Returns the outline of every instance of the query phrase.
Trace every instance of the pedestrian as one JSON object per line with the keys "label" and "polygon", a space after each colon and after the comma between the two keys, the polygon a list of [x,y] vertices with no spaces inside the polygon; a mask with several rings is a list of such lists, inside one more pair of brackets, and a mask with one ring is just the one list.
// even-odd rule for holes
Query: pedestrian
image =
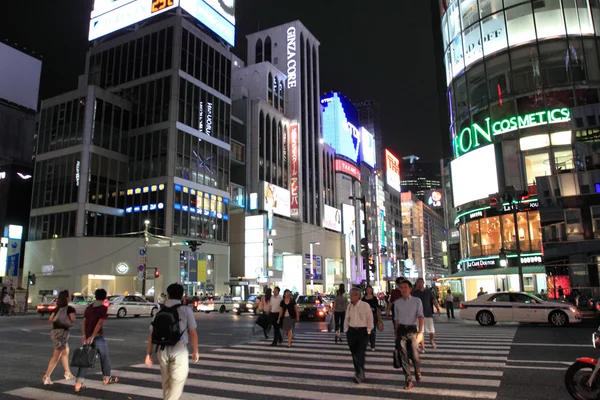
{"label": "pedestrian", "polygon": [[423,309],[423,302],[418,298],[410,295],[412,287],[411,282],[404,280],[400,285],[400,290],[403,296],[394,302],[394,314],[395,338],[396,348],[400,354],[402,368],[405,379],[405,389],[410,389],[415,386],[412,381],[413,377],[410,371],[409,358],[412,358],[415,371],[415,378],[418,383],[422,378],[420,368],[419,354],[417,349],[418,343],[422,341],[424,320]]}
{"label": "pedestrian", "polygon": [[365,354],[368,343],[368,337],[374,328],[373,314],[369,304],[361,300],[361,290],[355,287],[350,290],[350,294],[351,302],[348,307],[344,321],[344,328],[347,333],[347,342],[352,355],[355,372],[354,382],[361,383],[365,378],[365,372],[364,368],[365,360]]}
{"label": "pedestrian", "polygon": [[539,292],[539,297],[543,300],[547,300],[547,294],[544,289],[541,289],[540,294]]}
{"label": "pedestrian", "polygon": [[2,301],[2,312],[0,315],[4,315],[5,314],[9,316],[10,316],[10,309],[12,301],[12,300],[8,291],[6,291]]}
{"label": "pedestrian", "polygon": [[276,346],[282,342],[281,327],[278,321],[279,315],[281,308],[281,302],[283,299],[280,294],[280,289],[277,285],[273,290],[273,294],[271,298],[271,312],[270,317],[274,332],[274,339],[270,346]]}
{"label": "pedestrian", "polygon": [[[418,278],[416,282],[416,288],[412,292],[412,296],[420,298],[423,305],[424,322],[425,334],[429,335],[431,346],[435,349],[437,346],[435,342],[435,330],[433,314],[433,306],[436,308],[438,315],[440,315],[440,307],[437,299],[435,299],[431,290],[425,288],[425,286],[423,278]],[[420,353],[425,354],[425,344],[424,339],[420,343],[421,348]]]}
{"label": "pedestrian", "polygon": [[52,385],[51,375],[60,360],[64,369],[64,378],[68,380],[76,378],[71,372],[69,365],[69,349],[68,345],[69,331],[75,321],[75,309],[68,305],[70,296],[68,290],[60,291],[58,298],[55,311],[51,313],[49,320],[53,325],[50,334],[51,339],[54,346],[54,350],[53,355],[49,363],[45,374],[42,378],[44,385]]}
{"label": "pedestrian", "polygon": [[291,296],[291,291],[287,289],[284,292],[283,299],[280,304],[280,311],[277,323],[280,324],[283,320],[283,329],[287,336],[288,340],[287,348],[290,348],[292,344],[293,332],[296,322],[299,322],[299,310],[294,300]]}
{"label": "pedestrian", "polygon": [[342,339],[344,331],[344,326],[345,314],[348,307],[348,300],[346,296],[344,284],[340,284],[337,295],[334,299],[333,307],[334,313],[335,335],[335,343],[342,342]]}
{"label": "pedestrian", "polygon": [[166,299],[166,297],[164,293],[161,293],[157,300],[157,301],[159,305],[163,305],[165,303]]}
{"label": "pedestrian", "polygon": [[[154,315],[150,328],[145,363],[149,367],[153,365],[152,350],[153,345],[156,345],[157,357],[160,368],[162,381],[163,399],[168,400],[178,400],[182,395],[189,371],[189,354],[188,345],[191,341],[192,349],[192,362],[196,363],[199,359],[197,327],[193,312],[189,307],[182,307],[182,300],[184,289],[182,285],[175,283],[167,287],[168,298],[161,310]],[[173,324],[174,320],[178,324]],[[165,336],[169,339],[164,340]]]}
{"label": "pedestrian", "polygon": [[447,317],[449,320],[451,315],[453,320],[454,318],[455,320],[454,311],[454,298],[451,292],[451,289],[448,289],[445,298],[445,303],[447,315]]}
{"label": "pedestrian", "polygon": [[386,312],[386,316],[390,317],[390,313],[393,318],[393,316],[394,310],[393,305],[395,301],[396,300],[402,297],[401,290],[399,289],[400,287],[400,283],[406,279],[403,277],[397,277],[395,282],[396,286],[392,291],[389,298]]}
{"label": "pedestrian", "polygon": [[10,314],[8,315],[15,316],[17,315],[16,312],[18,308],[17,306],[18,306],[16,299],[16,295],[14,293],[11,297],[10,312]]}
{"label": "pedestrian", "polygon": [[366,303],[370,306],[373,316],[373,322],[374,326],[369,335],[369,340],[371,351],[375,351],[376,337],[377,324],[380,318],[380,309],[378,305],[378,301],[377,297],[373,293],[373,288],[370,284],[366,288],[365,294],[361,300]]}
{"label": "pedestrian", "polygon": [[[268,333],[270,329],[270,316],[272,308],[271,303],[272,292],[271,288],[267,288],[258,306],[258,312],[263,314],[262,318],[267,321],[267,325],[263,328],[263,332],[266,340],[269,338]],[[261,316],[258,317],[261,318]]]}
{"label": "pedestrian", "polygon": [[[104,322],[108,316],[107,312],[108,308],[105,302],[107,295],[107,291],[101,288],[95,291],[95,301],[88,306],[84,313],[84,318],[82,322],[82,343],[94,346],[96,349],[100,360],[103,378],[103,384],[106,385],[119,382],[119,378],[111,376],[111,366],[108,347],[103,334],[103,326]],[[78,393],[84,388],[84,383],[88,370],[85,366],[78,369],[74,391]]]}
{"label": "pedestrian", "polygon": [[41,299],[41,303],[47,303],[48,301],[46,295],[44,295],[46,294],[42,295]]}
{"label": "pedestrian", "polygon": [[486,294],[487,292],[484,291],[483,287],[480,287],[480,291],[478,292],[477,297],[481,296]]}

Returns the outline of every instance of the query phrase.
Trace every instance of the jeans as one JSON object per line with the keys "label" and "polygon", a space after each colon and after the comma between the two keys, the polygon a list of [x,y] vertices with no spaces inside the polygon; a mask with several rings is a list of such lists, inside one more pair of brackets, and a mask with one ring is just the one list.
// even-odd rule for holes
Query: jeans
{"label": "jeans", "polygon": [[279,313],[271,313],[270,315],[271,323],[273,327],[274,333],[274,338],[273,342],[282,342],[281,325],[277,322],[279,315]]}
{"label": "jeans", "polygon": [[189,371],[189,351],[185,345],[178,345],[174,347],[167,347],[163,350],[159,350],[157,355],[161,372],[163,396],[163,400],[177,400],[182,396]]}
{"label": "jeans", "polygon": [[347,334],[347,342],[351,352],[356,376],[360,378],[364,378],[365,374],[364,370],[365,358],[365,353],[368,342],[367,328],[355,328],[349,327]]}
{"label": "jeans", "polygon": [[407,330],[399,328],[397,334],[396,348],[399,350],[403,373],[405,377],[406,382],[412,381],[413,378],[410,369],[410,364],[409,366],[410,359],[412,359],[416,374],[420,375],[420,362],[419,358],[417,334],[416,330]]}
{"label": "jeans", "polygon": [[335,331],[338,332],[343,333],[343,329],[345,317],[345,311],[340,312],[335,310],[334,315],[335,327]]}
{"label": "jeans", "polygon": [[[111,367],[107,343],[103,337],[96,337],[93,343],[98,353],[101,365],[102,373],[104,379],[108,379],[111,375]],[[83,367],[78,369],[76,376],[77,382],[83,382],[87,376],[88,368]]]}
{"label": "jeans", "polygon": [[451,318],[449,317],[455,318],[454,313],[454,303],[449,301],[446,301],[446,306],[447,318]]}

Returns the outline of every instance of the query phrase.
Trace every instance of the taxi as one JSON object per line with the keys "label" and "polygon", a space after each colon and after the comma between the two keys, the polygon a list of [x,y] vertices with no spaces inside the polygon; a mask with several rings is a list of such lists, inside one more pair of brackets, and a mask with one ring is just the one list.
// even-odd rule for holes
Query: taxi
{"label": "taxi", "polygon": [[113,295],[108,297],[105,302],[108,308],[108,315],[110,316],[114,315],[118,318],[123,318],[129,315],[133,315],[134,317],[138,317],[142,315],[153,317],[159,308],[158,304],[149,301],[139,295],[123,295]]}
{"label": "taxi", "polygon": [[[79,294],[74,294],[71,299],[68,305],[74,308],[76,315],[81,315],[82,317],[88,305],[93,302],[93,298]],[[56,310],[56,306],[57,298],[51,300],[53,301],[38,304],[36,308],[37,312],[41,315],[50,314]]]}
{"label": "taxi", "polygon": [[574,306],[568,303],[545,301],[535,296],[522,292],[498,292],[496,293],[482,295],[473,300],[460,303],[460,318],[468,320],[476,320],[480,325],[485,326],[493,325],[499,322],[548,323],[558,327],[565,326],[571,323],[579,323],[583,320],[580,311]]}
{"label": "taxi", "polygon": [[197,310],[207,313],[218,311],[220,313],[230,312],[234,307],[234,301],[232,297],[227,295],[222,296],[211,296],[207,297],[203,300],[198,303]]}

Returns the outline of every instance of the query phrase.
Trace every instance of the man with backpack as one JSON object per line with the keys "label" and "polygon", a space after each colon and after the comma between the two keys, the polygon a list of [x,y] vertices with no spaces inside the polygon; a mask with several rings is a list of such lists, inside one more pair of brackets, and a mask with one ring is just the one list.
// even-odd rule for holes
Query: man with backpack
{"label": "man with backpack", "polygon": [[167,289],[168,299],[154,317],[150,327],[150,331],[145,362],[146,366],[153,366],[152,349],[156,345],[157,356],[161,371],[163,395],[164,400],[176,400],[180,398],[183,392],[189,369],[189,353],[187,345],[190,341],[192,345],[192,360],[195,364],[199,360],[197,326],[191,307],[183,306],[182,301],[184,290],[183,286],[176,284],[171,284]]}

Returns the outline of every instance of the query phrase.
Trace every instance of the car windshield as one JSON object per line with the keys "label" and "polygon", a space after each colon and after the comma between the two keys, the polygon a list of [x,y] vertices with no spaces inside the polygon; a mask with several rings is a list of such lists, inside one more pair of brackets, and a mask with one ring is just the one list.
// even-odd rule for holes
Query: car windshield
{"label": "car windshield", "polygon": [[313,303],[319,298],[316,296],[299,296],[297,300],[297,303]]}
{"label": "car windshield", "polygon": [[111,296],[108,296],[107,299],[109,301],[113,301],[117,300],[122,297],[119,295],[115,295]]}

